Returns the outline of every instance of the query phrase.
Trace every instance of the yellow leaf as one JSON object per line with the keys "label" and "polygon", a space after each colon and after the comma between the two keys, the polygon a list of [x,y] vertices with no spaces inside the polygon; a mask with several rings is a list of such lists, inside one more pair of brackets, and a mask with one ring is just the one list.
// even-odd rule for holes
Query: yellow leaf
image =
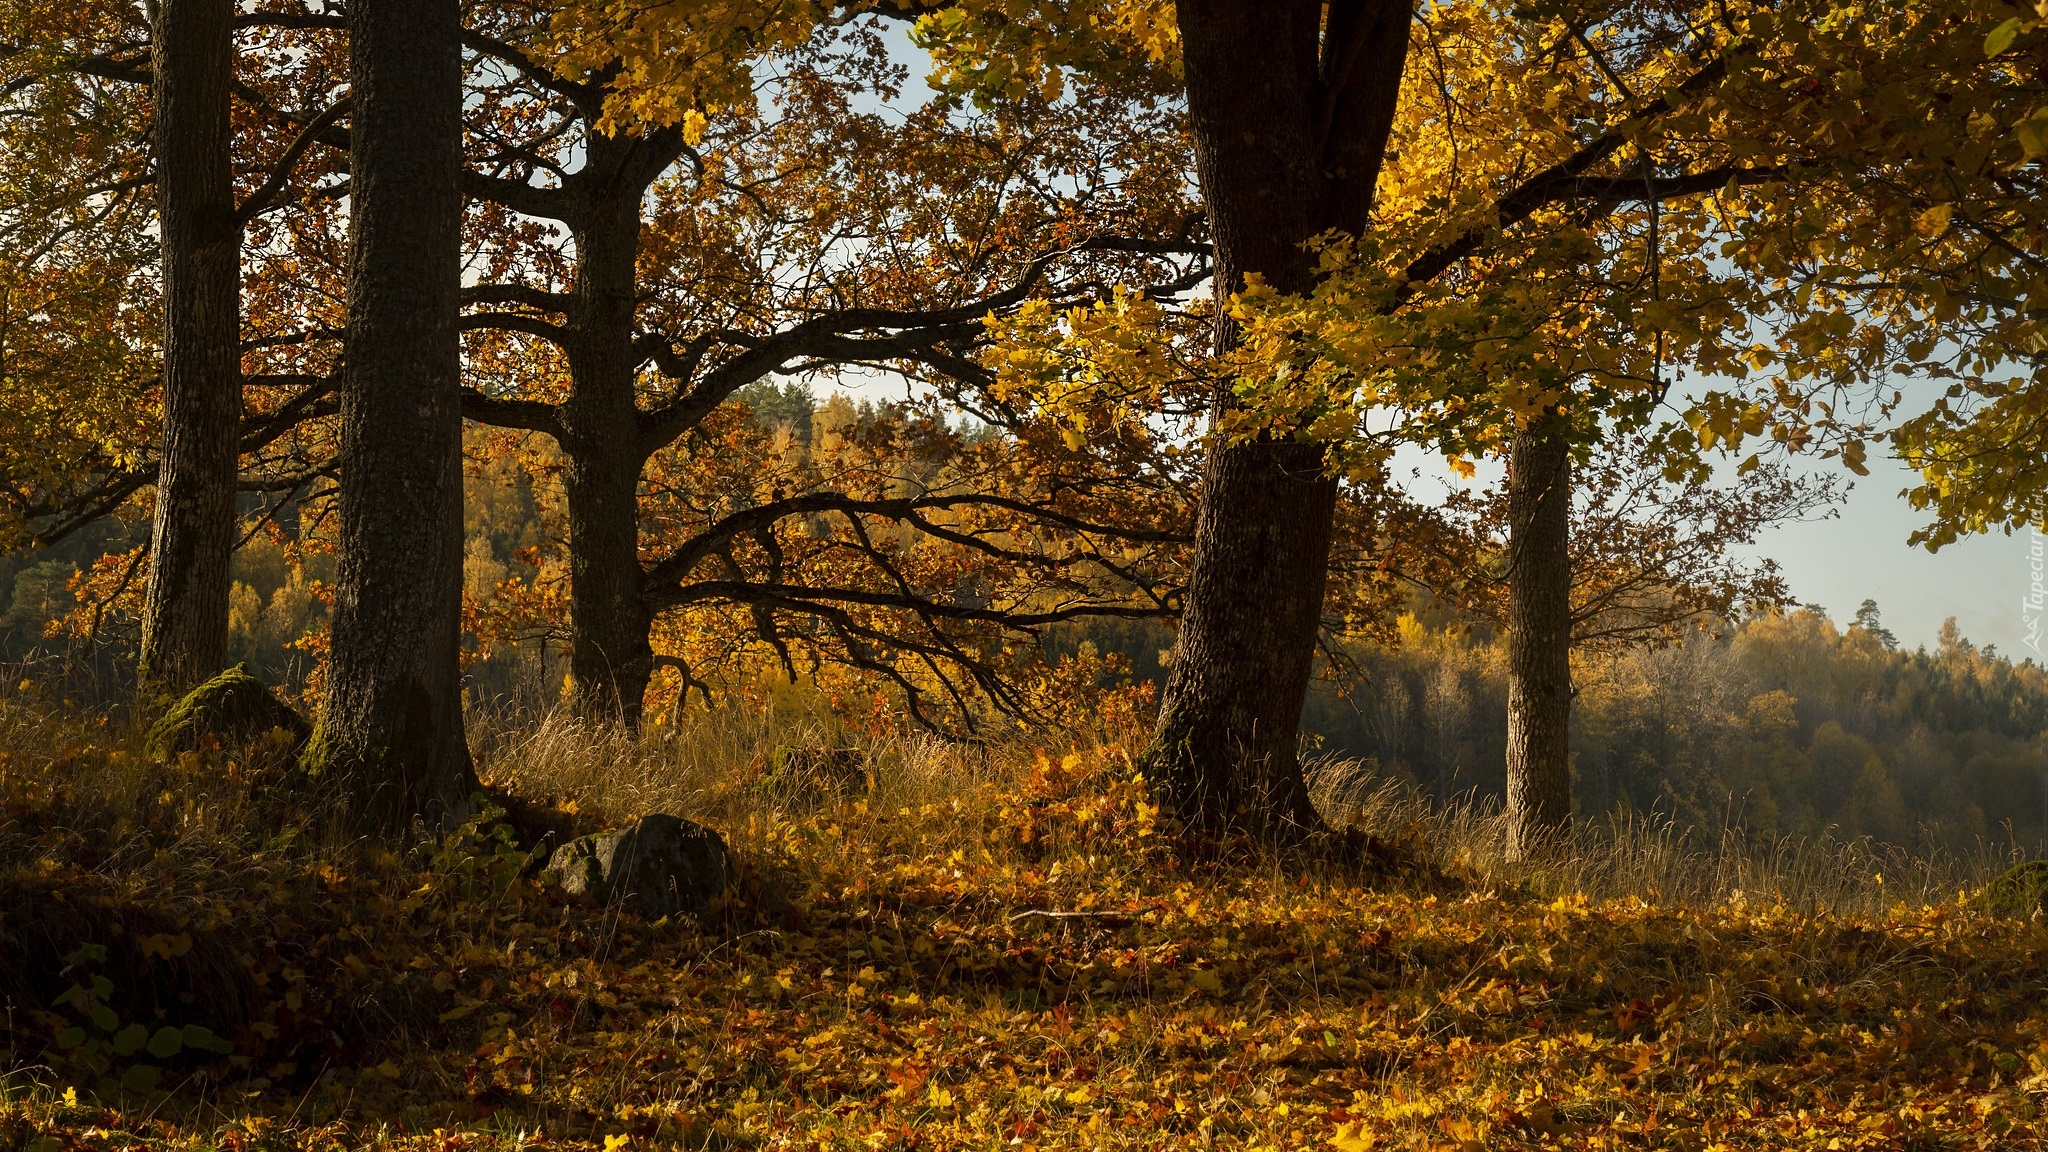
{"label": "yellow leaf", "polygon": [[1335,1136],[1326,1142],[1341,1152],[1366,1152],[1374,1146],[1375,1140],[1371,1134],[1363,1130],[1363,1125],[1354,1125],[1348,1123],[1340,1126]]}
{"label": "yellow leaf", "polygon": [[1857,440],[1848,442],[1842,450],[1842,458],[1845,466],[1851,471],[1860,476],[1869,474],[1865,463],[1866,449],[1864,442]]}
{"label": "yellow leaf", "polygon": [[2034,110],[2031,116],[2016,126],[2016,133],[2029,160],[2048,155],[2048,106]]}
{"label": "yellow leaf", "polygon": [[1952,205],[1945,203],[1933,206],[1919,213],[1915,219],[1915,230],[1921,235],[1931,237],[1937,236],[1947,229],[1952,213]]}

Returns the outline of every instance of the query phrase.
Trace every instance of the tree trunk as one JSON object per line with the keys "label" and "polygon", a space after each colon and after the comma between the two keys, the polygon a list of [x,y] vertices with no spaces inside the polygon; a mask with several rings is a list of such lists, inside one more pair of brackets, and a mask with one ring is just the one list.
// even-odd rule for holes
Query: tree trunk
{"label": "tree trunk", "polygon": [[[1210,445],[1183,619],[1147,762],[1182,820],[1214,832],[1237,827],[1263,837],[1287,839],[1320,826],[1296,757],[1297,730],[1317,642],[1337,487],[1323,472],[1324,448],[1310,441],[1261,440]],[[1185,0],[1178,6],[1191,125],[1216,256],[1217,353],[1229,351],[1237,336],[1221,306],[1255,272],[1281,292],[1302,293],[1314,286],[1314,261],[1303,245],[1326,230],[1364,234],[1405,59],[1410,9],[1384,0],[1350,0],[1326,5],[1313,1]],[[1218,381],[1217,413],[1232,403],[1227,381]]]}
{"label": "tree trunk", "polygon": [[[638,546],[638,494],[641,471],[651,450],[643,435],[635,391],[644,354],[637,342],[637,265],[642,203],[648,189],[686,150],[681,129],[664,128],[627,136],[590,131],[584,138],[583,164],[554,188],[540,191],[522,187],[517,210],[556,219],[571,230],[576,254],[575,281],[567,296],[564,322],[554,337],[570,365],[570,395],[553,409],[545,430],[556,438],[566,462],[564,478],[568,510],[571,599],[570,686],[573,707],[586,716],[637,728],[654,662],[650,639],[653,614],[644,593]],[[580,109],[588,122],[598,117],[596,104]],[[486,181],[483,195],[504,195]]]}
{"label": "tree trunk", "polygon": [[233,553],[241,394],[239,336],[239,244],[230,161],[234,4],[229,0],[162,0],[152,34],[152,87],[164,313],[162,377],[164,398],[160,465],[142,633],[141,676],[151,690],[177,694],[222,670],[227,652],[231,558]]}
{"label": "tree trunk", "polygon": [[[633,349],[640,194],[635,187],[592,206],[576,233],[577,275],[570,306],[567,352],[574,388],[559,410],[569,524],[572,623],[571,680],[575,707],[585,715],[637,727],[654,661],[649,635],[652,617],[643,594],[638,545],[638,488],[644,456],[640,443],[635,391],[639,354]],[[593,147],[591,164],[601,161],[604,144]]]}
{"label": "tree trunk", "polygon": [[1153,740],[1152,761],[1177,814],[1216,833],[1234,827],[1265,837],[1289,839],[1320,826],[1296,754],[1297,733],[1320,622],[1337,482],[1324,474],[1322,449],[1316,444],[1261,442],[1212,449],[1206,467],[1195,541],[1196,555],[1180,631]]}
{"label": "tree trunk", "polygon": [[1526,855],[1567,830],[1571,810],[1569,745],[1571,628],[1569,536],[1571,497],[1569,442],[1563,422],[1552,416],[1516,434],[1511,449],[1510,492],[1507,784],[1511,858]]}
{"label": "tree trunk", "polygon": [[354,0],[349,7],[352,88],[351,183],[352,218],[339,486],[340,552],[329,661],[321,719],[305,763],[343,784],[363,822],[390,827],[421,817],[436,824],[467,815],[476,785],[463,731],[459,659],[463,546],[459,310],[462,201],[460,193],[462,81],[457,0]]}

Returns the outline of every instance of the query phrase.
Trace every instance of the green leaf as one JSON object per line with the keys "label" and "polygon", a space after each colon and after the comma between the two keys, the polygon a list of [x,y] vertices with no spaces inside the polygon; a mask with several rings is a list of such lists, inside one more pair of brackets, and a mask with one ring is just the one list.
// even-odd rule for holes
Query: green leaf
{"label": "green leaf", "polygon": [[1987,57],[1995,57],[2009,49],[2022,31],[2023,20],[2019,17],[2011,17],[2000,24],[1985,38],[1984,49]]}
{"label": "green leaf", "polygon": [[56,1041],[59,1048],[70,1049],[76,1048],[85,1043],[86,1035],[84,1029],[77,1027],[63,1029],[58,1035]]}
{"label": "green leaf", "polygon": [[86,944],[65,958],[67,969],[89,963],[104,962],[107,956],[106,947],[95,944]]}
{"label": "green leaf", "polygon": [[139,1023],[133,1023],[117,1032],[112,1039],[112,1050],[118,1056],[124,1057],[131,1056],[142,1049],[150,1036],[145,1026]]}
{"label": "green leaf", "polygon": [[2048,154],[2048,107],[2034,110],[2028,118],[2017,125],[2015,130],[2027,158],[2031,160]]}
{"label": "green leaf", "polygon": [[147,1050],[152,1057],[159,1059],[168,1059],[178,1054],[184,1046],[182,1029],[165,1027],[158,1030],[149,1040]]}
{"label": "green leaf", "polygon": [[130,1068],[121,1078],[120,1083],[122,1088],[129,1091],[147,1092],[155,1089],[158,1083],[160,1071],[155,1065],[139,1064]]}
{"label": "green leaf", "polygon": [[182,1030],[183,1045],[187,1048],[224,1055],[232,1054],[235,1045],[208,1029],[199,1025],[187,1025]]}
{"label": "green leaf", "polygon": [[92,1004],[88,1010],[88,1014],[93,1024],[102,1031],[111,1033],[120,1027],[119,1016],[110,1008],[103,1004]]}

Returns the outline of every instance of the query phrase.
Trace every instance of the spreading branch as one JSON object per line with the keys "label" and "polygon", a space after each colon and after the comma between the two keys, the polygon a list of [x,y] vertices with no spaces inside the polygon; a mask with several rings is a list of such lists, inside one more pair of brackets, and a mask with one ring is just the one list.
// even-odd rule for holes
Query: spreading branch
{"label": "spreading branch", "polygon": [[313,144],[322,142],[327,129],[349,110],[351,98],[344,96],[305,124],[287,147],[264,183],[236,210],[235,219],[238,227],[245,226],[273,205],[287,184],[291,171]]}

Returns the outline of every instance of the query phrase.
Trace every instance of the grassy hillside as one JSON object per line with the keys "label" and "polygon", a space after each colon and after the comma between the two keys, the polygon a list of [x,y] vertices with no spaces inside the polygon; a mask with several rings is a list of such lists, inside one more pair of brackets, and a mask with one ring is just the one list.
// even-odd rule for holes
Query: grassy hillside
{"label": "grassy hillside", "polygon": [[[641,922],[608,908],[565,903],[526,878],[517,828],[486,822],[416,846],[352,842],[289,813],[276,788],[285,755],[275,743],[151,763],[115,724],[12,694],[0,700],[0,974],[13,1067],[0,1108],[0,1148],[815,1148],[1669,1148],[2025,1149],[2048,1133],[2036,1103],[2048,1077],[2048,929],[1972,910],[1966,900],[2003,862],[1880,855],[1854,845],[1691,844],[1655,827],[1602,828],[1532,865],[1501,862],[1487,812],[1436,810],[1337,763],[1318,774],[1330,809],[1373,837],[1365,854],[1276,858],[1185,843],[1157,814],[1115,731],[1058,746],[953,747],[903,733],[855,733],[791,700],[770,711],[717,710],[638,743],[553,721],[480,725],[485,771],[524,825],[605,826],[646,811],[672,811],[719,827],[743,867],[739,891],[706,924]],[[807,777],[792,749],[854,748],[871,788]]]}

